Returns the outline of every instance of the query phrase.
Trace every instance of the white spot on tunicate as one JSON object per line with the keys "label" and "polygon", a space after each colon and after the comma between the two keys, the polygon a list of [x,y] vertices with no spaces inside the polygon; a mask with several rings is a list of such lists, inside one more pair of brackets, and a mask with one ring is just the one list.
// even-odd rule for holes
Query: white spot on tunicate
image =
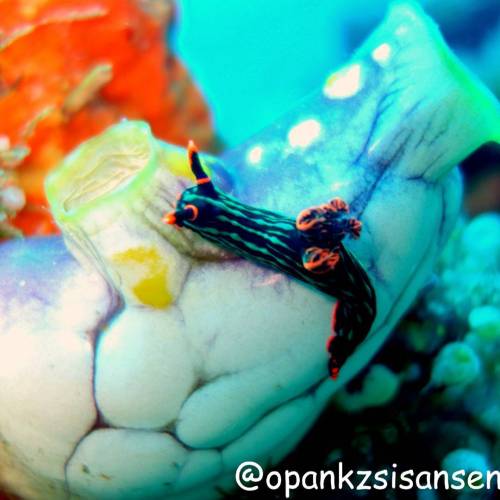
{"label": "white spot on tunicate", "polygon": [[383,43],[374,49],[371,54],[374,61],[378,63],[383,66],[383,65],[387,64],[390,58],[391,54],[391,46],[387,43]]}
{"label": "white spot on tunicate", "polygon": [[332,99],[352,97],[354,95],[361,89],[361,64],[355,64],[332,74],[328,78],[323,89],[323,93],[328,97]]}
{"label": "white spot on tunicate", "polygon": [[396,30],[395,32],[397,36],[401,36],[407,33],[408,29],[408,26],[406,25],[400,25]]}
{"label": "white spot on tunicate", "polygon": [[331,186],[332,191],[338,191],[342,189],[343,187],[347,185],[347,182],[340,181],[336,181],[332,183]]}
{"label": "white spot on tunicate", "polygon": [[261,161],[263,153],[263,149],[262,146],[253,146],[247,153],[247,161],[251,164],[255,165],[259,163]]}
{"label": "white spot on tunicate", "polygon": [[21,280],[20,282],[19,280],[19,286],[21,287],[25,287],[26,283],[26,281],[25,280]]}
{"label": "white spot on tunicate", "polygon": [[317,120],[313,119],[309,119],[299,123],[290,129],[288,136],[288,141],[292,147],[298,147],[305,148],[312,144],[319,136],[321,132],[321,125]]}

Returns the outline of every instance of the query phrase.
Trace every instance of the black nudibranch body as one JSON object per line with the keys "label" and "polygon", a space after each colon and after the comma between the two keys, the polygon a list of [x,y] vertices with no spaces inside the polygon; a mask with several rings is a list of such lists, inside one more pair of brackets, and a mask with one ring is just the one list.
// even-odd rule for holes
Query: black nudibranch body
{"label": "black nudibranch body", "polygon": [[346,236],[359,237],[362,223],[348,215],[349,211],[347,204],[337,197],[325,204],[303,210],[295,220],[274,212],[246,205],[216,188],[204,170],[194,144],[190,142],[188,151],[192,171],[198,183],[182,192],[175,210],[164,217],[166,223],[188,228],[207,239],[239,256],[296,278],[337,299],[332,316],[332,333],[327,342],[327,349],[330,356],[328,367],[331,378],[336,378],[340,368],[356,348],[366,337],[375,318],[376,306],[375,292],[365,271],[357,260],[341,243]]}

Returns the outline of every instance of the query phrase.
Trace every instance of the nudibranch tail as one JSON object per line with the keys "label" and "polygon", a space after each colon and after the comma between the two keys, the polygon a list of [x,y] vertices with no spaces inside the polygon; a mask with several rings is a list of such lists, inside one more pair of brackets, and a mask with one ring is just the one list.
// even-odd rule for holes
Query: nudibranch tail
{"label": "nudibranch tail", "polygon": [[175,210],[163,217],[165,223],[188,228],[201,236],[242,257],[287,274],[310,285],[337,299],[332,320],[332,335],[327,345],[329,356],[329,374],[336,379],[340,368],[356,348],[366,337],[375,318],[375,293],[368,276],[361,265],[342,243],[345,237],[360,237],[361,222],[349,216],[349,207],[343,200],[336,198],[327,203],[302,210],[295,220],[274,212],[247,205],[217,189],[204,169],[195,145],[191,141],[187,149],[192,172],[196,180],[196,185],[185,190],[179,198]]}

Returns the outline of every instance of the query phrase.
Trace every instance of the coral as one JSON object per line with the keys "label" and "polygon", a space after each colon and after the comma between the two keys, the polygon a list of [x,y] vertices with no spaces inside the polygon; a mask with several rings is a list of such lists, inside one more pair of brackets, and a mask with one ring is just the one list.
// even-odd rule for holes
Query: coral
{"label": "coral", "polygon": [[469,314],[468,320],[471,330],[479,337],[487,341],[490,340],[497,340],[500,335],[500,308],[487,305],[474,308]]}
{"label": "coral", "polygon": [[442,461],[443,470],[454,471],[463,468],[467,471],[479,471],[485,473],[491,467],[483,454],[474,450],[466,449],[456,449],[447,454]]}
{"label": "coral", "polygon": [[46,207],[43,183],[46,174],[77,144],[123,118],[141,118],[149,121],[156,135],[175,143],[185,143],[189,137],[194,138],[205,148],[211,144],[212,133],[208,113],[199,94],[183,67],[165,44],[163,38],[166,29],[172,22],[173,5],[168,1],[160,2],[136,0],[53,0],[42,2],[23,2],[8,0],[0,3],[0,167],[10,184],[21,188],[25,192],[26,204],[23,210],[22,195],[17,196],[10,188],[0,198],[0,232],[10,231],[5,219],[22,210],[11,222],[26,234],[47,234],[57,230]]}
{"label": "coral", "polygon": [[464,342],[450,342],[443,347],[437,355],[433,363],[431,379],[434,384],[439,385],[465,385],[471,383],[478,377],[481,367],[479,358],[475,351],[468,345]]}
{"label": "coral", "polygon": [[366,375],[363,379],[362,386],[359,391],[348,391],[344,388],[337,394],[336,399],[337,404],[344,410],[348,412],[360,411],[367,408],[387,405],[397,394],[399,387],[399,376],[382,364],[372,364]]}
{"label": "coral", "polygon": [[446,315],[448,311],[453,311],[453,315],[458,315],[461,321],[466,322],[473,309],[485,305],[496,308],[500,308],[500,276],[499,272],[500,252],[500,221],[497,214],[487,213],[475,218],[461,231],[457,231],[451,236],[450,241],[440,259],[437,271],[442,278],[431,291],[428,297],[429,305],[436,315]]}

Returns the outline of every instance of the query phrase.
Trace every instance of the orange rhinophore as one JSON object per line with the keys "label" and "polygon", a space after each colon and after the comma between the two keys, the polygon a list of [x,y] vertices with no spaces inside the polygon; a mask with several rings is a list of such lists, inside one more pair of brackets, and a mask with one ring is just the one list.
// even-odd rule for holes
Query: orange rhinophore
{"label": "orange rhinophore", "polygon": [[43,188],[45,176],[68,152],[81,142],[123,118],[148,120],[155,136],[183,145],[190,136],[204,149],[211,147],[213,135],[208,111],[199,93],[183,67],[165,44],[165,31],[173,16],[173,4],[167,0],[163,3],[134,0],[47,0],[43,2],[20,2],[16,0],[0,1],[0,174],[25,191],[26,205],[11,222],[27,234],[47,234],[57,230],[48,210]]}

